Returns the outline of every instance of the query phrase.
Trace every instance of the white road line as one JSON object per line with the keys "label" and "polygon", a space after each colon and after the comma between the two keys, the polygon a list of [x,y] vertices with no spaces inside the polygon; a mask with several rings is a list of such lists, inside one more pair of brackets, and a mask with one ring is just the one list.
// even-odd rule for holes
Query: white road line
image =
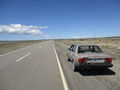
{"label": "white road line", "polygon": [[27,54],[16,61],[17,62],[21,60],[31,54],[32,53],[29,53]]}
{"label": "white road line", "polygon": [[55,53],[58,64],[58,65],[60,72],[60,73],[62,80],[64,88],[64,90],[69,90],[65,77],[61,66],[60,61],[57,54],[55,47],[53,46]]}

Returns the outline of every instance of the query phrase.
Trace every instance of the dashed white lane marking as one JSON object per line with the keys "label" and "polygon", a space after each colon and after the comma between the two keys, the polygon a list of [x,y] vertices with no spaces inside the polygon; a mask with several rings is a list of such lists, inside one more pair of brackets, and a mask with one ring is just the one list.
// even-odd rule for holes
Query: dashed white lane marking
{"label": "dashed white lane marking", "polygon": [[60,72],[60,73],[62,80],[64,88],[64,90],[69,90],[65,77],[61,66],[60,61],[57,54],[55,47],[53,46],[55,53],[58,65]]}
{"label": "dashed white lane marking", "polygon": [[21,60],[31,54],[32,53],[29,53],[27,54],[16,61],[17,62]]}

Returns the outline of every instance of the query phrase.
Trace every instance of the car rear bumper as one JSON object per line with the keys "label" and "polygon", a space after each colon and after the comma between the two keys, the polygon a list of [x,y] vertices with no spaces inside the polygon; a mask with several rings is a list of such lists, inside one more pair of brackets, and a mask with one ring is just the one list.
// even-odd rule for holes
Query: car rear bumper
{"label": "car rear bumper", "polygon": [[79,67],[88,68],[86,67],[95,68],[99,68],[112,67],[114,65],[112,64],[80,64]]}

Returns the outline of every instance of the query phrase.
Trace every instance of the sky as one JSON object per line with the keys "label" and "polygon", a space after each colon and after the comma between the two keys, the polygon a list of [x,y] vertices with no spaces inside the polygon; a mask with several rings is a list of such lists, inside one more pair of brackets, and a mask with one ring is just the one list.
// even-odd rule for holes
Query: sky
{"label": "sky", "polygon": [[48,39],[52,39],[71,38],[80,38],[103,37],[116,36],[120,36],[120,0],[0,0],[0,40],[31,40]]}

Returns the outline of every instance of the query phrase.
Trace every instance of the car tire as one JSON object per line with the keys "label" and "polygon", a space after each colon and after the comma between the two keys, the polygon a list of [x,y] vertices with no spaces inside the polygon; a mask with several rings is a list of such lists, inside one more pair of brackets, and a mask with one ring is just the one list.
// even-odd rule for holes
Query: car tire
{"label": "car tire", "polygon": [[70,60],[69,56],[67,59],[68,63]]}
{"label": "car tire", "polygon": [[77,65],[76,67],[74,61],[73,63],[73,71],[76,72],[78,71]]}

